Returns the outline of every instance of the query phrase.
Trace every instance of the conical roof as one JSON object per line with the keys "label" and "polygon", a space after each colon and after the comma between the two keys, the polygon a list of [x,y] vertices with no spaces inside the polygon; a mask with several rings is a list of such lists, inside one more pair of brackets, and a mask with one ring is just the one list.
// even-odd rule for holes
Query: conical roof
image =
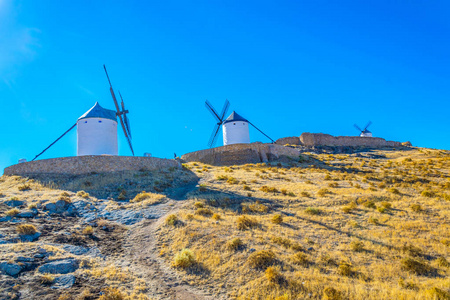
{"label": "conical roof", "polygon": [[238,114],[234,111],[233,111],[229,117],[222,123],[224,124],[226,123],[239,121],[250,122]]}
{"label": "conical roof", "polygon": [[113,120],[117,122],[116,115],[116,111],[111,110],[101,107],[99,103],[97,102],[96,101],[95,105],[80,117],[79,116],[78,120],[89,118],[102,118],[109,119]]}

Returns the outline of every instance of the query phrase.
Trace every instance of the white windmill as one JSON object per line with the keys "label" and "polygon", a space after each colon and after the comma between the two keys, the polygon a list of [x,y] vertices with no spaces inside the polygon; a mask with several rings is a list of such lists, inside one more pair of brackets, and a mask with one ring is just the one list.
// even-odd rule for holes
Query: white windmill
{"label": "white windmill", "polygon": [[220,127],[223,125],[223,145],[237,144],[242,143],[250,143],[249,130],[249,125],[253,126],[253,127],[259,131],[273,142],[273,140],[254,125],[251,122],[244,118],[234,111],[231,114],[228,118],[224,120],[224,118],[229,106],[229,102],[230,101],[226,100],[220,116],[216,111],[208,100],[206,100],[205,104],[207,108],[212,114],[215,118],[217,122],[215,126],[209,141],[208,145],[210,148],[215,145]]}
{"label": "white windmill", "polygon": [[131,139],[130,124],[127,115],[129,111],[125,109],[124,103],[121,94],[119,93],[121,100],[121,110],[116,98],[105,66],[104,67],[110,86],[110,91],[117,111],[102,108],[98,102],[84,114],[78,118],[77,122],[62,135],[40,153],[34,157],[33,161],[42,154],[59,140],[76,126],[77,128],[77,156],[92,155],[118,155],[117,117],[118,117],[131,151],[134,157],[134,154]]}
{"label": "white windmill", "polygon": [[358,136],[363,137],[372,137],[372,132],[371,132],[367,129],[372,123],[370,120],[366,126],[365,126],[363,130],[357,125],[355,123],[354,126],[359,132],[360,130],[360,135]]}

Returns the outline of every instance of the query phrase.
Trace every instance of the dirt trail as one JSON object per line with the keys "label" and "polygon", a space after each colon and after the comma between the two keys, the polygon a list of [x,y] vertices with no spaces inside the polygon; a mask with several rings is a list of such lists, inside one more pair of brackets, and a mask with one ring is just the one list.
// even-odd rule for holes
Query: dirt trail
{"label": "dirt trail", "polygon": [[195,184],[176,194],[175,200],[170,200],[169,203],[173,205],[173,209],[165,215],[155,220],[147,220],[137,224],[130,230],[130,234],[126,238],[125,242],[123,246],[127,253],[126,256],[131,261],[129,267],[136,273],[142,276],[149,288],[148,294],[157,299],[203,300],[212,300],[217,298],[208,293],[188,284],[179,277],[176,273],[164,260],[160,258],[156,244],[155,230],[161,226],[168,214],[176,213],[186,202],[181,199],[186,199],[186,195],[191,191],[195,189]]}

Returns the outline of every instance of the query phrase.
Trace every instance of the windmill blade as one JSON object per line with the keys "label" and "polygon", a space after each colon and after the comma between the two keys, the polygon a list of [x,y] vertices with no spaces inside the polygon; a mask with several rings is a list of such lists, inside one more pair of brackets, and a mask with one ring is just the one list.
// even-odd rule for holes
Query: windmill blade
{"label": "windmill blade", "polygon": [[124,114],[124,121],[128,135],[129,135],[130,139],[132,139],[131,131],[130,126],[130,122],[128,117]]}
{"label": "windmill blade", "polygon": [[221,114],[221,120],[224,120],[225,116],[230,104],[228,100],[226,98],[226,100],[223,107]]}
{"label": "windmill blade", "polygon": [[272,139],[258,128],[253,124],[250,122],[248,123],[251,125],[265,136],[273,142],[271,143],[275,143],[276,142]]}
{"label": "windmill blade", "polygon": [[208,100],[206,100],[205,103],[205,105],[207,108],[213,115],[217,120],[217,121],[221,123],[222,121],[217,113]]}
{"label": "windmill blade", "polygon": [[366,130],[372,123],[370,120],[366,126],[365,126],[364,130]]}
{"label": "windmill blade", "polygon": [[362,132],[363,131],[358,125],[354,124],[354,126],[358,131]]}
{"label": "windmill blade", "polygon": [[211,135],[210,139],[208,143],[209,148],[212,148],[215,144],[217,140],[218,134],[221,124],[216,124]]}
{"label": "windmill blade", "polygon": [[104,69],[110,85],[110,92],[114,101],[114,102],[116,109],[116,114],[119,118],[122,128],[129,145],[131,151],[134,157],[134,150],[133,150],[130,138],[127,133],[122,116],[122,112],[120,109],[111,83],[106,69],[106,67],[104,64]]}

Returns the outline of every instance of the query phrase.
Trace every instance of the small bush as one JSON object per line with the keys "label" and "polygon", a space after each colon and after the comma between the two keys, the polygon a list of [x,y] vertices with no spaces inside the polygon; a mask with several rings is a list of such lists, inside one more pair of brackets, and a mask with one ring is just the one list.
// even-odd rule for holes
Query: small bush
{"label": "small bush", "polygon": [[319,208],[309,207],[307,208],[306,208],[304,212],[307,214],[312,215],[317,215],[321,214],[321,210]]}
{"label": "small bush", "polygon": [[363,242],[359,241],[353,241],[350,243],[350,247],[353,251],[360,252],[364,250],[364,246]]}
{"label": "small bush", "polygon": [[234,239],[230,240],[226,243],[226,247],[227,249],[232,251],[236,251],[242,248],[243,247],[243,243],[241,239],[239,238],[232,238]]}
{"label": "small bush", "polygon": [[112,287],[108,287],[102,290],[103,294],[97,299],[99,300],[123,300],[127,298],[128,297],[117,288]]}
{"label": "small bush", "polygon": [[194,205],[195,208],[204,208],[204,203],[202,202],[195,202]]}
{"label": "small bush", "polygon": [[426,291],[427,297],[428,299],[445,300],[449,300],[450,298],[450,292],[447,291],[436,287],[434,287]]}
{"label": "small bush", "polygon": [[216,220],[217,221],[221,219],[221,215],[216,213],[214,213],[212,217],[212,219]]}
{"label": "small bush", "polygon": [[18,190],[21,191],[26,191],[31,189],[31,188],[29,184],[25,184],[18,186]]}
{"label": "small bush", "polygon": [[81,197],[87,199],[90,197],[89,193],[88,193],[83,190],[79,191],[76,193],[76,196]]}
{"label": "small bush", "polygon": [[265,272],[265,275],[269,282],[273,284],[278,284],[285,280],[284,279],[278,268],[272,267],[268,267]]}
{"label": "small bush", "polygon": [[310,198],[311,197],[309,193],[305,191],[303,191],[302,193],[301,191],[301,196],[304,197]]}
{"label": "small bush", "polygon": [[419,248],[415,246],[409,244],[405,244],[407,245],[402,246],[401,251],[402,252],[408,255],[413,257],[417,257],[422,255],[422,250]]}
{"label": "small bush", "polygon": [[409,258],[403,258],[401,261],[401,266],[403,270],[413,273],[417,275],[426,275],[430,273],[431,272],[431,268],[429,266],[422,262],[418,260],[411,258],[407,257]]}
{"label": "small bush", "polygon": [[198,208],[195,212],[196,214],[204,216],[210,216],[214,213],[208,208]]}
{"label": "small bush", "polygon": [[92,226],[89,225],[85,227],[82,232],[83,235],[92,235],[94,232],[94,230]]}
{"label": "small bush", "polygon": [[258,226],[258,222],[254,219],[244,215],[240,216],[239,216],[236,222],[239,230],[245,230],[250,229],[254,227]]}
{"label": "small bush", "polygon": [[392,208],[392,204],[388,202],[384,201],[382,203],[381,201],[381,206],[385,208],[386,209],[390,209]]}
{"label": "small bush", "polygon": [[394,188],[389,188],[388,191],[394,194],[400,194],[400,191],[398,189]]}
{"label": "small bush", "polygon": [[179,221],[178,217],[174,214],[169,215],[165,220],[165,223],[168,225],[172,226],[176,226],[177,225]]}
{"label": "small bush", "polygon": [[8,216],[9,216],[13,217],[20,213],[20,210],[16,208],[12,208],[14,209],[11,209],[5,212],[5,215]]}
{"label": "small bush", "polygon": [[333,188],[338,188],[339,186],[339,184],[335,182],[331,182],[333,183],[329,183],[328,186],[328,187]]}
{"label": "small bush", "polygon": [[309,262],[307,258],[307,255],[301,252],[298,252],[290,257],[291,260],[294,264],[299,265],[306,266],[310,263]]}
{"label": "small bush", "polygon": [[221,181],[229,179],[228,178],[228,176],[224,175],[219,175],[215,178],[218,180],[222,180]]}
{"label": "small bush", "polygon": [[435,196],[435,193],[429,190],[424,190],[421,192],[421,196],[425,197],[429,197],[430,198]]}
{"label": "small bush", "polygon": [[375,205],[374,201],[368,200],[369,201],[365,201],[363,204],[363,206],[366,206],[364,207],[369,208],[376,209],[376,205]]}
{"label": "small bush", "polygon": [[274,187],[263,186],[259,189],[262,191],[266,193],[277,193],[278,191],[278,189]]}
{"label": "small bush", "polygon": [[281,214],[277,214],[275,215],[271,218],[271,222],[275,224],[281,224],[283,221],[283,216]]}
{"label": "small bush", "polygon": [[379,224],[379,220],[377,218],[369,217],[368,222],[372,224],[377,225]]}
{"label": "small bush", "polygon": [[379,207],[377,207],[377,211],[381,213],[385,213],[386,212],[386,208],[385,208],[381,206]]}
{"label": "small bush", "polygon": [[248,185],[244,185],[243,188],[245,190],[250,191],[251,189]]}
{"label": "small bush", "polygon": [[343,293],[336,289],[332,287],[325,287],[325,289],[323,291],[323,295],[322,299],[325,300],[342,300],[347,298],[343,295]]}
{"label": "small bush", "polygon": [[229,177],[226,182],[229,184],[238,184],[239,182],[236,178],[232,177]]}
{"label": "small bush", "polygon": [[263,269],[268,267],[275,263],[275,254],[270,250],[260,250],[262,251],[257,251],[250,254],[247,260],[248,264],[253,268]]}
{"label": "small bush", "polygon": [[419,212],[423,211],[423,209],[421,205],[419,204],[412,204],[410,207],[413,212]]}
{"label": "small bush", "polygon": [[21,235],[32,235],[36,233],[37,232],[37,228],[34,225],[30,224],[21,224],[16,227],[17,232]]}
{"label": "small bush", "polygon": [[172,264],[175,267],[183,268],[187,268],[193,265],[196,261],[193,253],[190,249],[186,248],[185,248],[175,255]]}
{"label": "small bush", "polygon": [[276,236],[275,236],[271,238],[271,241],[276,244],[278,244],[286,248],[290,248],[292,244],[292,241],[290,239]]}
{"label": "small bush", "polygon": [[450,264],[446,259],[446,258],[442,256],[436,259],[438,266],[443,267],[449,267],[450,265]]}
{"label": "small bush", "polygon": [[323,197],[327,195],[328,194],[330,194],[330,191],[329,190],[325,188],[321,188],[317,193],[318,196]]}
{"label": "small bush", "polygon": [[338,273],[343,276],[351,276],[353,273],[352,269],[350,264],[342,262],[339,266],[338,269]]}

